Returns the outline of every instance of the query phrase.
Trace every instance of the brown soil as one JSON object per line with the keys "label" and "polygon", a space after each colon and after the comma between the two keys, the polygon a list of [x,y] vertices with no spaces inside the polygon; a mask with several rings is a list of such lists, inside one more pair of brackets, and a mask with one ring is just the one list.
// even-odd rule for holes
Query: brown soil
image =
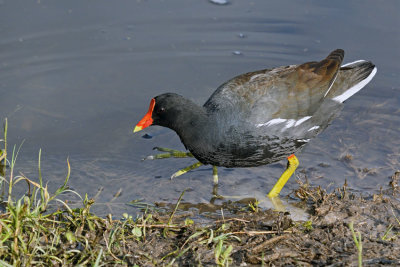
{"label": "brown soil", "polygon": [[[355,233],[360,232],[362,239],[362,261],[364,266],[400,266],[400,207],[398,181],[400,173],[396,173],[392,178],[392,189],[370,197],[363,197],[349,192],[345,186],[329,194],[319,188],[312,188],[302,185],[294,194],[310,212],[309,222],[297,222],[292,220],[290,214],[271,210],[259,211],[235,204],[231,204],[230,215],[202,226],[196,223],[185,226],[184,219],[191,214],[183,213],[181,217],[175,215],[173,221],[175,226],[167,229],[148,225],[145,237],[141,237],[140,241],[128,241],[126,249],[132,253],[123,258],[133,265],[146,266],[172,264],[178,266],[213,266],[217,265],[246,266],[254,265],[277,266],[358,266],[357,249],[349,225],[353,221]],[[168,221],[169,215],[153,214],[153,222],[164,223]]]}

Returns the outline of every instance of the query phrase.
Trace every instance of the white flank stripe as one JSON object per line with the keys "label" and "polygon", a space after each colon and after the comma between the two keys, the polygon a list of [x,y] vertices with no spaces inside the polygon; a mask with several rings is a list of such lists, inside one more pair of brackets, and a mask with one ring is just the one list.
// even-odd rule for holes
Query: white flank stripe
{"label": "white flank stripe", "polygon": [[303,142],[308,142],[311,140],[309,139],[299,139],[296,141]]}
{"label": "white flank stripe", "polygon": [[296,122],[297,121],[293,119],[289,119],[286,124],[285,127],[285,128],[289,128],[294,126]]}
{"label": "white flank stripe", "polygon": [[315,126],[311,127],[308,131],[310,131],[315,130],[320,128],[320,126]]}
{"label": "white flank stripe", "polygon": [[258,124],[255,126],[260,127],[265,126],[269,126],[282,123],[288,120],[286,119],[276,118],[278,119],[273,119],[265,123]]}
{"label": "white flank stripe", "polygon": [[286,123],[283,129],[292,128],[290,127],[295,127],[310,119],[312,117],[310,116],[306,116],[298,120],[290,119],[283,119],[279,118],[273,119],[265,123],[261,123],[256,125],[256,127],[269,126],[275,125],[283,123]]}
{"label": "white flank stripe", "polygon": [[302,118],[298,120],[297,120],[294,126],[297,126],[301,124],[311,118],[311,116],[307,116]]}
{"label": "white flank stripe", "polygon": [[288,120],[284,128],[285,129],[298,126],[299,125],[311,118],[311,116],[307,116],[302,118],[298,120],[296,120],[292,119]]}
{"label": "white flank stripe", "polygon": [[366,85],[370,82],[375,75],[377,71],[377,68],[375,67],[368,77],[357,84],[350,88],[340,95],[332,99],[335,101],[342,103],[360,90]]}

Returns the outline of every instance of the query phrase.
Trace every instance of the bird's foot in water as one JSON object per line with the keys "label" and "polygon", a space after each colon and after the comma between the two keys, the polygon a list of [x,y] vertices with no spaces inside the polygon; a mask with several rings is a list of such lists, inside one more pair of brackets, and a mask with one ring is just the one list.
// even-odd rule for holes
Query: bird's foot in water
{"label": "bird's foot in water", "polygon": [[[192,153],[184,151],[181,151],[173,149],[158,147],[154,147],[153,150],[161,151],[162,152],[167,152],[165,153],[164,153],[153,155],[148,156],[142,160],[166,159],[164,158],[184,158],[189,157],[193,158],[193,157]],[[171,176],[171,180],[172,179],[188,172],[189,171],[193,170],[203,165],[201,162],[197,162],[176,172]]]}
{"label": "bird's foot in water", "polygon": [[180,176],[188,172],[189,171],[193,170],[203,165],[201,162],[197,162],[193,164],[180,170],[176,172],[170,177],[171,179],[171,180],[176,177]]}
{"label": "bird's foot in water", "polygon": [[[191,152],[181,151],[173,149],[158,147],[154,147],[153,150],[161,151],[162,152],[167,152],[165,153],[164,153],[153,155],[148,156],[142,160],[166,159],[164,158],[179,158],[194,157]],[[197,162],[193,164],[175,172],[171,177],[171,180],[203,165],[201,162]],[[218,199],[223,198],[223,197],[217,194],[218,182],[218,173],[217,166],[213,166],[213,181],[214,185],[213,192],[213,198],[217,198]]]}
{"label": "bird's foot in water", "polygon": [[[212,203],[214,203],[215,200],[220,199],[224,199],[224,196],[219,195],[218,192],[218,171],[216,166],[213,166],[213,186],[212,197],[210,201]],[[203,165],[201,162],[197,162],[187,167],[176,172],[171,176],[171,180],[174,178],[186,173],[187,172],[191,170],[195,169]]]}
{"label": "bird's foot in water", "polygon": [[154,147],[153,150],[161,151],[162,152],[167,152],[165,153],[164,153],[153,155],[148,156],[142,160],[152,160],[156,159],[173,158],[180,158],[193,157],[193,155],[189,152],[166,148],[158,147]]}

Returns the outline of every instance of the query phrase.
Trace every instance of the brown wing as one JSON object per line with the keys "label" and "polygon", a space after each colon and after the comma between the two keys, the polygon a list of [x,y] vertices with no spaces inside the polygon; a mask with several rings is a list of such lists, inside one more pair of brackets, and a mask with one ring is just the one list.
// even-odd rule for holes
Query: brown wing
{"label": "brown wing", "polygon": [[319,62],[310,62],[299,65],[281,67],[270,70],[263,70],[240,75],[232,79],[219,87],[205,104],[204,106],[211,110],[227,108],[229,106],[233,106],[240,107],[254,121],[259,122],[274,118],[295,119],[306,116],[312,115],[322,102],[323,98],[328,92],[335,79],[341,64],[344,54],[343,50],[339,49],[330,53],[328,57]]}
{"label": "brown wing", "polygon": [[344,51],[339,49],[334,51],[325,59],[319,62],[311,62],[305,63],[296,67],[293,72],[279,77],[277,83],[281,89],[282,95],[286,95],[287,99],[282,99],[280,108],[277,112],[273,114],[274,117],[293,118],[301,117],[311,115],[317,110],[334,82],[344,56]]}

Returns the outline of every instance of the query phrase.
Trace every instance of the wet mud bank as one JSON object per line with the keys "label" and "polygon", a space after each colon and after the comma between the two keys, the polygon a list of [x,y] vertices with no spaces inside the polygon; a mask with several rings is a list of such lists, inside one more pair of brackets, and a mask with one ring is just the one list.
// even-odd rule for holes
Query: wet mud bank
{"label": "wet mud bank", "polygon": [[[392,188],[378,195],[366,196],[352,193],[344,186],[330,193],[320,188],[313,188],[303,183],[293,194],[308,211],[310,216],[308,221],[295,221],[291,219],[290,213],[267,210],[262,211],[254,207],[247,209],[243,206],[230,207],[231,214],[206,225],[188,224],[188,215],[183,213],[181,219],[175,218],[179,226],[170,229],[152,228],[143,242],[131,242],[129,251],[136,251],[130,261],[142,265],[151,265],[163,262],[168,259],[169,263],[180,265],[221,265],[246,266],[263,264],[267,266],[357,266],[360,260],[364,266],[398,266],[400,262],[400,191],[397,183],[400,176],[400,172],[396,172],[392,178]],[[165,222],[161,214],[152,218]]]}

